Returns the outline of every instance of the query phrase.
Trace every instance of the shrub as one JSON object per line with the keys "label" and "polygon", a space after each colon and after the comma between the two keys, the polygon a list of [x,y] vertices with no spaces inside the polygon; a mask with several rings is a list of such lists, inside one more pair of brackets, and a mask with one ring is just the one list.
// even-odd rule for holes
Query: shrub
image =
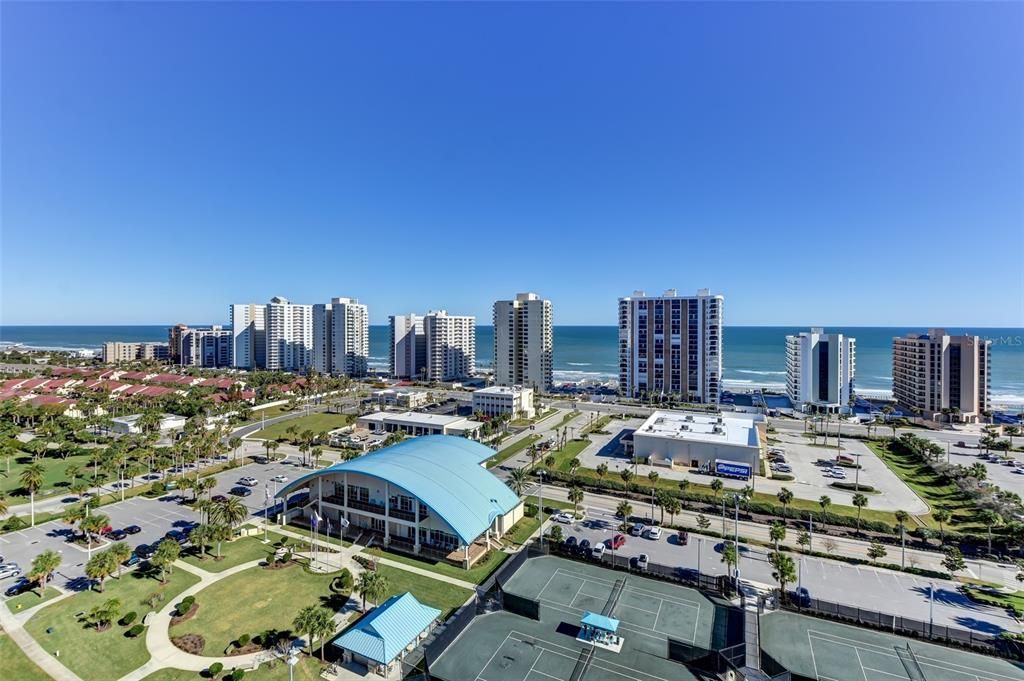
{"label": "shrub", "polygon": [[238,637],[237,643],[239,648],[244,647],[250,643],[251,639],[250,634],[243,634]]}
{"label": "shrub", "polygon": [[135,638],[142,634],[145,628],[142,624],[136,624],[129,629],[125,634],[130,638]]}
{"label": "shrub", "polygon": [[127,613],[121,618],[120,623],[123,626],[128,626],[132,624],[136,620],[137,616],[136,612],[132,611]]}
{"label": "shrub", "polygon": [[335,587],[340,592],[349,592],[353,589],[354,579],[352,573],[346,568],[344,568],[335,579]]}
{"label": "shrub", "polygon": [[232,681],[240,681],[244,677],[245,673],[243,669],[239,669],[235,668],[231,674]]}
{"label": "shrub", "polygon": [[210,676],[214,677],[221,673],[223,669],[223,664],[219,662],[214,662],[216,663],[211,664],[208,670]]}
{"label": "shrub", "polygon": [[852,482],[840,481],[832,482],[830,486],[839,489],[850,491],[859,491],[863,493],[873,493],[877,491],[874,487],[863,483],[857,484]]}
{"label": "shrub", "polygon": [[4,522],[2,529],[5,531],[15,531],[27,527],[28,523],[18,516],[12,516]]}
{"label": "shrub", "polygon": [[160,481],[156,481],[151,484],[151,491],[156,494],[159,494],[164,492],[166,488],[164,482]]}
{"label": "shrub", "polygon": [[195,598],[192,596],[188,596],[178,603],[176,607],[176,613],[179,617],[183,616],[189,612],[195,602]]}
{"label": "shrub", "polygon": [[782,481],[792,481],[796,479],[793,475],[782,473],[773,473],[772,478],[773,480]]}

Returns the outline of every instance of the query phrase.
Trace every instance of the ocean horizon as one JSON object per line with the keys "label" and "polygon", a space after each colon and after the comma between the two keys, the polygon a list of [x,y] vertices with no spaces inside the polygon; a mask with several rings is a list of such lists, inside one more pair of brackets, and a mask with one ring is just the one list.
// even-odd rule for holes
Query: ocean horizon
{"label": "ocean horizon", "polygon": [[[727,389],[738,391],[760,388],[785,390],[785,335],[807,331],[809,327],[779,326],[726,326],[723,331],[723,382]],[[616,326],[556,325],[554,329],[554,375],[557,382],[573,382],[585,380],[605,381],[617,379],[617,330]],[[112,340],[166,342],[168,325],[40,326],[0,326],[0,346],[21,345],[29,348],[59,350],[98,350],[104,342]],[[826,331],[847,334],[857,339],[857,364],[856,387],[862,395],[883,397],[891,395],[891,345],[893,337],[928,331],[923,327],[873,327],[831,326]],[[977,335],[992,341],[992,368],[991,387],[993,404],[1024,405],[1024,328],[945,327],[950,333]],[[387,325],[370,325],[370,367],[387,368],[389,332]],[[489,370],[493,360],[493,326],[477,326],[477,366]]]}

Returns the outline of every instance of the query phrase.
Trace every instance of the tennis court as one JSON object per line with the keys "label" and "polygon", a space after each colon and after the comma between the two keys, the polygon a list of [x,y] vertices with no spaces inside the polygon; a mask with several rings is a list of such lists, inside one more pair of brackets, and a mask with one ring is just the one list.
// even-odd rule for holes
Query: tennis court
{"label": "tennis court", "polygon": [[761,642],[762,650],[797,676],[826,681],[1024,681],[1024,668],[1009,661],[837,623],[788,612],[773,612],[761,618]]}
{"label": "tennis court", "polygon": [[[704,647],[710,644],[716,606],[694,590],[546,555],[528,560],[504,586],[505,592],[539,601],[539,621],[503,610],[478,617],[430,667],[432,677],[449,681],[640,681],[696,681],[696,677],[683,665],[668,658],[668,638]],[[600,612],[614,602],[611,615],[620,621],[618,633],[625,639],[619,653],[590,646],[575,640],[583,611]],[[581,654],[592,657],[587,664],[580,663]],[[625,578],[618,590],[615,583]]]}

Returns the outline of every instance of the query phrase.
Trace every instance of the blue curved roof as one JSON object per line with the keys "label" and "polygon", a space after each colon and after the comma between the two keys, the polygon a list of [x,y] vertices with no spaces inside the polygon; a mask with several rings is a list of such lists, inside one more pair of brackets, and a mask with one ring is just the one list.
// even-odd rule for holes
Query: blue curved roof
{"label": "blue curved roof", "polygon": [[519,497],[480,463],[494,455],[493,450],[479,443],[461,437],[442,435],[431,435],[413,438],[345,462],[339,463],[301,477],[281,488],[276,496],[281,497],[321,476],[350,472],[372,476],[401,487],[416,497],[449,525],[465,544],[472,542],[490,526],[496,511],[504,515],[521,503]]}

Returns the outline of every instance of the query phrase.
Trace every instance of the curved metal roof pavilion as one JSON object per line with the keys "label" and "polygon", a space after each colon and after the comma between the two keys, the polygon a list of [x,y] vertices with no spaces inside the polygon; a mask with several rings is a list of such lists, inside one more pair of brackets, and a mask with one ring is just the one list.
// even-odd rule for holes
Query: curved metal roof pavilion
{"label": "curved metal roof pavilion", "polygon": [[484,445],[461,437],[442,435],[432,435],[413,438],[359,457],[310,473],[287,484],[275,494],[279,499],[321,477],[346,473],[357,473],[377,478],[400,487],[416,497],[448,524],[464,543],[470,544],[490,527],[496,516],[508,513],[521,503],[517,495],[481,464],[493,455],[494,451]]}

